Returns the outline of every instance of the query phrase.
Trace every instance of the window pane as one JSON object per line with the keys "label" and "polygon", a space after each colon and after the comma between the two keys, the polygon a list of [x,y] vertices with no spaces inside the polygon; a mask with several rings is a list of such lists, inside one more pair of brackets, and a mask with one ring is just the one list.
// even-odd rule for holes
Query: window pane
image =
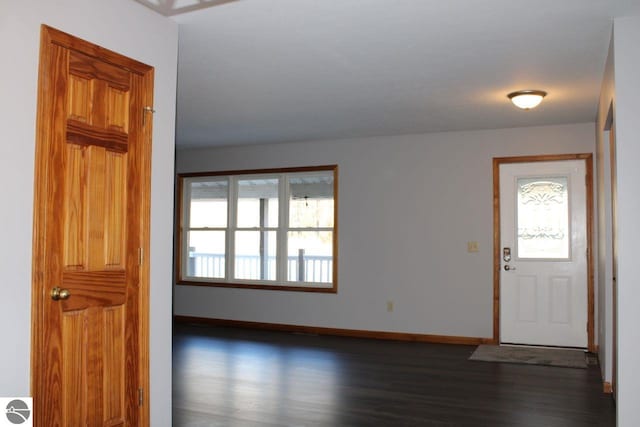
{"label": "window pane", "polygon": [[214,228],[225,228],[227,225],[227,209],[228,183],[225,178],[224,180],[219,180],[188,182],[190,192],[186,193],[191,195],[190,206],[190,217],[189,228],[203,228],[207,227]]}
{"label": "window pane", "polygon": [[304,174],[297,174],[289,179],[290,200],[289,217],[289,227],[296,228],[333,227],[334,220],[333,216],[334,212],[334,196],[333,192],[334,182],[333,171]]}
{"label": "window pane", "polygon": [[186,272],[186,276],[192,277],[215,278],[225,278],[225,241],[226,231],[190,231],[188,234],[188,255]]}
{"label": "window pane", "polygon": [[332,232],[328,231],[316,232],[308,232],[290,231],[288,234],[288,280],[300,282],[332,283],[333,275],[332,249],[333,247]]}
{"label": "window pane", "polygon": [[236,231],[235,236],[235,279],[263,280],[276,280],[276,248],[277,240],[275,231]]}
{"label": "window pane", "polygon": [[271,179],[250,179],[238,181],[238,195],[237,226],[241,228],[260,227],[278,227],[278,178]]}
{"label": "window pane", "polygon": [[517,184],[518,258],[569,259],[569,218],[568,181],[567,177],[553,177],[551,178],[519,178]]}

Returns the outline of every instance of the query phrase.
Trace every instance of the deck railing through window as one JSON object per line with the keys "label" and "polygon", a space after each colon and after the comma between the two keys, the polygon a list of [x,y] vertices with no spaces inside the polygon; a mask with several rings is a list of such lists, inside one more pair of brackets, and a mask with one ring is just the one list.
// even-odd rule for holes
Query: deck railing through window
{"label": "deck railing through window", "polygon": [[[288,281],[293,282],[331,283],[333,274],[332,256],[320,256],[306,255],[302,252],[296,256],[289,256],[287,260],[288,266]],[[190,252],[187,275],[191,277],[216,278],[224,278],[226,265],[224,254],[217,254],[194,252]],[[261,260],[260,256],[246,255],[235,256],[235,264],[236,276],[243,277],[253,280],[260,280],[260,268]],[[275,271],[276,265],[276,257],[272,256],[267,259],[266,268],[270,271]],[[266,278],[271,275],[265,274]]]}

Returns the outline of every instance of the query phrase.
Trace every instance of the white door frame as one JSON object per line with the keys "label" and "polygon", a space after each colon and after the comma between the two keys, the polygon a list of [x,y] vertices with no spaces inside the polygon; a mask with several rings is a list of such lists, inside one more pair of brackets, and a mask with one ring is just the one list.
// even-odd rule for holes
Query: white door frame
{"label": "white door frame", "polygon": [[500,183],[499,170],[501,164],[514,163],[527,163],[572,160],[581,160],[585,161],[586,179],[586,215],[587,237],[587,319],[588,351],[592,352],[596,351],[594,340],[594,282],[593,241],[593,155],[589,153],[582,153],[578,154],[546,155],[493,158],[493,237],[494,241],[493,266],[494,271],[493,308],[493,344],[500,344],[500,283],[502,259],[501,254],[500,213]]}

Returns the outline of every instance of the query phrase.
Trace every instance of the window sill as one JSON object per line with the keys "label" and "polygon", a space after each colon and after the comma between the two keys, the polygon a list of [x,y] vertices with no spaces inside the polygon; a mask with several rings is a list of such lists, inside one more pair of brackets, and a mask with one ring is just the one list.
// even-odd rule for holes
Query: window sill
{"label": "window sill", "polygon": [[261,283],[257,284],[240,283],[218,282],[187,280],[178,280],[175,285],[184,286],[198,286],[211,287],[234,288],[261,290],[291,291],[298,292],[325,293],[337,293],[337,284],[334,282],[331,287],[320,287],[311,285],[307,286],[275,285],[269,285]]}

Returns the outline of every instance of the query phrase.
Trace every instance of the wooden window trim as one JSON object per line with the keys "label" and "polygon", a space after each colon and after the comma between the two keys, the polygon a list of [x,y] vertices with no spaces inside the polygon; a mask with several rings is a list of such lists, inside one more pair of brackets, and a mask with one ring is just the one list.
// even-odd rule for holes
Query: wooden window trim
{"label": "wooden window trim", "polygon": [[[293,291],[300,292],[323,293],[337,293],[338,289],[338,207],[339,203],[338,190],[338,165],[322,165],[314,166],[262,169],[236,170],[183,173],[177,174],[176,219],[176,229],[175,238],[177,249],[174,255],[175,261],[175,284],[181,286],[193,286],[263,290]],[[182,260],[183,254],[184,229],[183,188],[184,179],[199,177],[203,177],[280,174],[293,173],[316,172],[321,171],[332,171],[334,178],[333,187],[334,209],[333,215],[332,264],[332,286],[320,287],[310,285],[300,286],[270,284],[235,281],[231,282],[218,279],[187,280],[183,279],[183,264]],[[226,230],[229,231],[229,223]]]}

